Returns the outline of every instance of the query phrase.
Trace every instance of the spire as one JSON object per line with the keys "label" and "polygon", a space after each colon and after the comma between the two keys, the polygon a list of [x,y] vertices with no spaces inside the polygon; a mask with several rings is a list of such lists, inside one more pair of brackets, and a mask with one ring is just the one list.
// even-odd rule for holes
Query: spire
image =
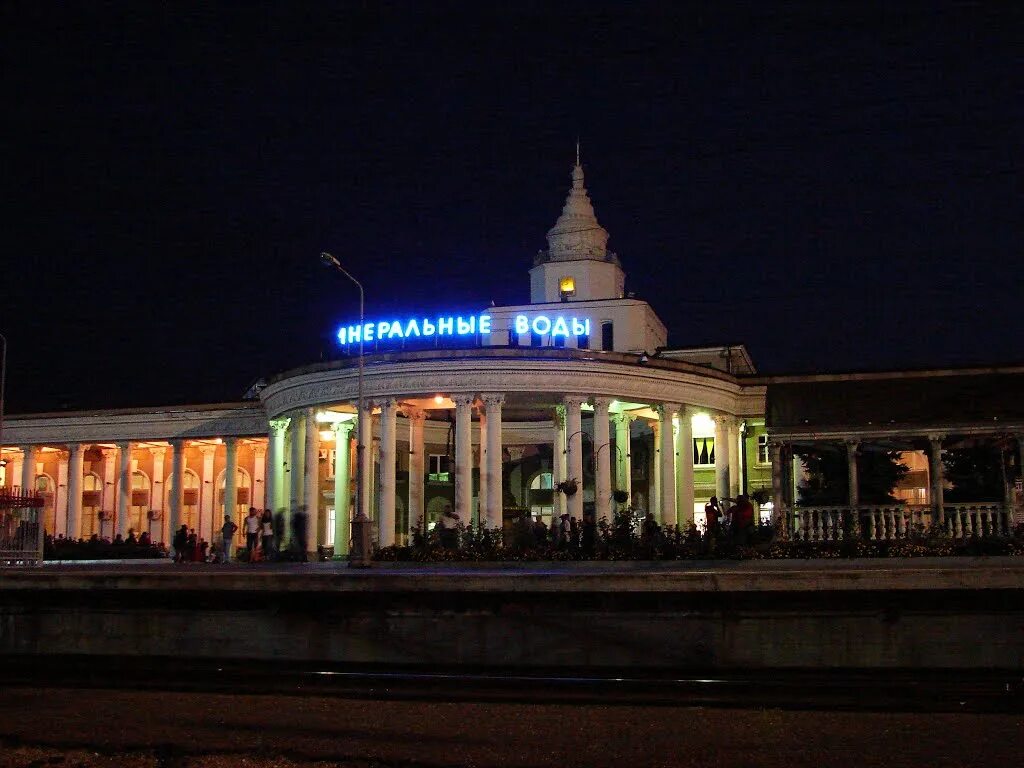
{"label": "spire", "polygon": [[572,185],[561,213],[553,228],[547,232],[548,250],[547,259],[555,261],[562,260],[594,259],[602,261],[606,259],[608,234],[599,224],[591,202],[584,184],[584,174],[580,161],[580,149],[578,139],[576,145],[576,163],[571,172]]}

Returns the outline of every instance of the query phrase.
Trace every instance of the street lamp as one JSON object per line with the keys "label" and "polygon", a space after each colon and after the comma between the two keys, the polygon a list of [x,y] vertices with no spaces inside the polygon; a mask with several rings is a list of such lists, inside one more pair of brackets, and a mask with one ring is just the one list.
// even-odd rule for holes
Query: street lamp
{"label": "street lamp", "polygon": [[[363,502],[365,490],[365,483],[363,458],[365,449],[363,441],[363,425],[360,421],[357,427],[357,462],[356,517],[363,516]],[[338,259],[330,253],[321,252],[320,259],[324,265],[337,270],[355,284],[359,288],[360,306],[359,313],[361,329],[363,325],[365,307],[363,285],[343,267]],[[364,393],[363,384],[364,362],[364,337],[361,331],[359,342],[358,375],[358,417],[361,421],[364,417]],[[369,553],[362,553],[365,558]]]}
{"label": "street lamp", "polygon": [[[0,342],[2,342],[2,350],[0,350],[0,454],[2,454],[3,445],[4,409],[5,386],[7,341],[4,335],[0,333]],[[0,457],[0,466],[3,466],[2,461]]]}

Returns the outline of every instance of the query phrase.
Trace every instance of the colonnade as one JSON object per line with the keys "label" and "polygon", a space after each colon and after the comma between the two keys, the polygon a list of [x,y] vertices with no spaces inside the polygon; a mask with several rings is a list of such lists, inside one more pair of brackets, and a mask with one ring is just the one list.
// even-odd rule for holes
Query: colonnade
{"label": "colonnade", "polygon": [[[375,524],[378,547],[408,542],[412,528],[425,518],[425,462],[424,433],[425,411],[391,397],[375,402],[366,402],[362,412],[334,424],[335,457],[333,494],[335,510],[333,538],[337,554],[347,553],[352,515],[351,495],[360,472],[367,480],[360,511]],[[613,489],[631,494],[630,424],[639,417],[614,406],[612,398],[565,396],[553,407],[551,439],[553,487],[567,480],[576,480],[577,493],[554,493],[554,514],[583,518],[584,493],[583,406],[588,403],[593,409],[594,502],[596,518],[611,518],[614,508]],[[462,523],[478,522],[487,527],[501,527],[504,495],[503,465],[503,393],[453,394],[454,414],[454,514]],[[321,454],[314,408],[307,408],[269,422],[268,505],[277,510],[307,509],[313,525],[320,517],[320,479],[315,469]],[[691,419],[696,409],[667,401],[655,405],[655,481],[649,507],[662,525],[688,524],[694,507],[694,463]],[[738,494],[738,450],[731,450],[730,440],[739,440],[737,419],[723,415],[715,417],[717,494],[722,498]],[[409,457],[407,518],[403,526],[397,523],[399,415],[406,419]],[[478,504],[474,510],[473,474],[478,467]],[[365,445],[361,467],[353,443]],[[290,465],[285,471],[285,443],[290,440]],[[315,541],[308,537],[303,545],[310,551]],[[474,454],[474,421],[478,434]]]}
{"label": "colonnade", "polygon": [[[254,445],[252,506],[271,508],[283,516],[288,539],[292,537],[292,513],[303,509],[308,517],[301,546],[310,551],[328,535],[322,509],[323,491],[334,492],[333,538],[337,554],[347,553],[354,507],[350,494],[360,473],[368,479],[360,511],[375,523],[380,547],[407,540],[411,527],[425,518],[426,453],[424,443],[425,411],[392,397],[366,404],[360,414],[331,414],[339,419],[318,424],[315,408],[307,407],[269,420],[266,445]],[[218,440],[188,441],[175,437],[162,444],[123,442],[102,446],[101,509],[114,511],[109,532],[127,536],[132,505],[133,451],[147,450],[153,455],[150,509],[164,511],[158,537],[166,542],[185,520],[185,471],[194,472],[200,482],[198,500],[204,537],[218,531],[215,457],[224,471],[224,499],[236,498],[240,437],[228,436]],[[632,496],[631,424],[640,417],[621,408],[611,398],[568,395],[552,405],[552,484],[575,479],[578,489],[574,494],[554,493],[554,512],[582,519],[584,498],[584,405],[593,408],[593,497],[597,519],[612,517],[614,489]],[[477,521],[488,527],[501,526],[504,494],[503,465],[503,393],[454,394],[454,512],[462,522]],[[664,401],[653,406],[655,418],[645,415],[655,432],[654,476],[648,506],[664,526],[687,523],[694,505],[694,473],[690,406]],[[83,459],[89,444],[76,442],[60,447],[57,509],[58,531],[77,539],[83,530]],[[734,495],[738,477],[735,448],[736,420],[724,415],[715,419],[717,495]],[[403,530],[396,524],[398,441],[408,443],[409,461],[408,518]],[[40,447],[25,444],[8,468],[24,488],[35,488]],[[333,489],[321,478],[321,429],[333,430],[334,456]],[[479,470],[479,502],[474,506],[473,470]],[[407,434],[400,435],[400,415],[404,417]],[[360,460],[357,444],[365,446]],[[372,421],[380,422],[375,436]]]}
{"label": "colonnade", "polygon": [[[183,522],[187,440],[172,439],[163,444],[117,441],[112,446],[81,442],[74,442],[58,446],[24,445],[16,449],[6,448],[11,485],[35,491],[47,461],[55,461],[54,514],[54,535],[61,534],[70,539],[82,538],[84,528],[84,487],[86,450],[97,448],[102,460],[94,463],[93,473],[99,478],[100,488],[96,506],[99,512],[112,512],[108,534],[126,537],[132,527],[133,479],[140,455],[149,454],[152,463],[147,465],[150,484],[146,508],[147,516],[155,512],[153,540],[168,543],[173,533]],[[207,537],[219,531],[221,520],[214,520],[217,491],[215,484],[215,455],[222,444],[224,449],[224,499],[237,498],[238,454],[239,437],[229,436],[214,442],[195,445],[202,459],[196,473],[201,485],[198,503],[204,524],[200,536]],[[268,487],[273,480],[264,477],[267,453],[263,446],[254,443],[250,504],[261,509],[264,499],[264,482]],[[168,446],[171,454],[170,472],[165,471]]]}
{"label": "colonnade", "polygon": [[[795,480],[788,476],[787,465],[795,465],[796,460],[790,440],[774,439],[768,443],[772,469],[773,508],[777,515],[780,511],[797,508],[795,494]],[[945,481],[943,457],[943,445],[948,435],[941,433],[927,433],[922,437],[928,441],[927,453],[928,461],[928,498],[932,522],[941,525],[946,525],[946,506],[944,496]],[[860,507],[859,486],[859,457],[862,444],[869,441],[870,437],[847,437],[842,440],[847,457],[848,489],[847,505],[853,509]],[[1019,466],[1024,466],[1024,435],[1017,435],[1016,439],[1017,459]],[[1013,515],[1013,499],[1008,497],[1004,501],[1007,513]],[[893,440],[890,435],[885,440]]]}

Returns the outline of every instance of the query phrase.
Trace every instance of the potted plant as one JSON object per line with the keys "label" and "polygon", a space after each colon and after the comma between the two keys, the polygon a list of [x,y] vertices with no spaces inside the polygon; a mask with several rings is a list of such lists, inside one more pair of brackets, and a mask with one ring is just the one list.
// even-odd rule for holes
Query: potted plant
{"label": "potted plant", "polygon": [[629,494],[624,490],[620,489],[613,490],[613,498],[616,503],[620,505],[623,505],[627,503],[629,498]]}
{"label": "potted plant", "polygon": [[559,482],[556,487],[560,491],[568,497],[570,497],[576,494],[578,490],[578,483],[576,479],[572,478]]}

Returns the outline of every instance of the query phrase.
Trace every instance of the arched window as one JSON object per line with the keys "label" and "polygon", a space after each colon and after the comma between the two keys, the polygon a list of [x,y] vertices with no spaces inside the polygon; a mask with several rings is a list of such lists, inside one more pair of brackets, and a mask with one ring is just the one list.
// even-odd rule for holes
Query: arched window
{"label": "arched window", "polygon": [[225,514],[232,514],[232,518],[238,527],[236,534],[240,539],[244,541],[244,532],[243,527],[244,519],[248,514],[251,495],[251,485],[249,473],[242,468],[238,468],[236,484],[236,499],[232,511],[225,511],[225,491],[226,471],[221,472],[218,482],[217,506],[218,516],[214,521],[214,530],[218,533],[223,523]]}
{"label": "arched window", "polygon": [[55,535],[56,522],[55,499],[54,489],[55,485],[53,478],[47,474],[41,474],[36,476],[35,485],[35,490],[44,500],[44,527],[46,532],[51,535]]}
{"label": "arched window", "polygon": [[132,473],[131,507],[129,514],[129,528],[133,530],[136,538],[143,532],[149,530],[152,521],[148,520],[148,513],[150,506],[150,498],[151,484],[148,475],[139,469]]}
{"label": "arched window", "polygon": [[[199,515],[199,495],[200,483],[199,476],[192,470],[185,467],[183,475],[183,500],[179,527],[183,524],[192,529],[197,527]],[[170,476],[164,484],[164,507],[166,514],[170,515],[170,498],[172,481]],[[170,531],[173,538],[174,531]]]}
{"label": "arched window", "polygon": [[601,347],[603,351],[612,351],[614,348],[614,327],[613,322],[609,320],[606,320],[601,322],[601,332],[602,336]]}
{"label": "arched window", "polygon": [[530,508],[531,516],[542,519],[545,523],[550,524],[553,513],[554,492],[553,487],[553,476],[551,472],[542,472],[534,476],[530,482],[529,493]]}
{"label": "arched window", "polygon": [[440,496],[436,496],[431,498],[426,507],[426,514],[427,530],[431,530],[442,516],[446,507],[452,504],[446,497]]}
{"label": "arched window", "polygon": [[94,534],[101,535],[99,515],[102,505],[102,492],[103,488],[102,481],[98,474],[91,472],[83,474],[82,487],[82,516],[81,523],[82,537],[88,539]]}

